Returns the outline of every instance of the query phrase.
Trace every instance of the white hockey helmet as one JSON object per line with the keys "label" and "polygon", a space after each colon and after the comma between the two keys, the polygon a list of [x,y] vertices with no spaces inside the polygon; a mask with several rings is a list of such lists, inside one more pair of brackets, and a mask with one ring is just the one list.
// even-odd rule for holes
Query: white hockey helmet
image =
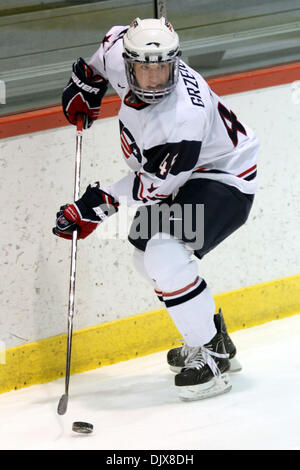
{"label": "white hockey helmet", "polygon": [[[179,47],[179,39],[171,24],[163,17],[159,19],[143,19],[137,18],[132,22],[123,39],[124,52],[123,54],[128,82],[131,90],[137,96],[144,102],[152,104],[158,102],[173,91],[178,81],[178,67],[180,54]],[[145,70],[157,67],[165,68],[166,73],[162,82],[152,86],[146,86],[142,83],[139,83],[136,76],[136,68],[135,64],[142,64]]]}

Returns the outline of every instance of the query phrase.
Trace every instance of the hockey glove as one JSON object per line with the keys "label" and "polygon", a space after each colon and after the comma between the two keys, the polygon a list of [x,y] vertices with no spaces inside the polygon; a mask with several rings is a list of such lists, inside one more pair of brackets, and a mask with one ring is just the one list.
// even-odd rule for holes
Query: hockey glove
{"label": "hockey glove", "polygon": [[53,233],[58,236],[67,239],[72,239],[72,233],[74,230],[78,230],[78,239],[84,239],[97,228],[97,226],[107,218],[117,212],[119,204],[113,197],[100,189],[99,183],[95,183],[95,186],[89,185],[83,195],[79,200],[72,204],[61,206],[60,210],[57,214],[56,225],[53,229]]}
{"label": "hockey glove", "polygon": [[65,116],[70,123],[76,125],[77,120],[76,116],[80,113],[85,114],[84,125],[84,129],[88,128],[92,125],[93,121],[97,119],[100,109],[102,99],[107,90],[107,81],[99,75],[94,74],[92,70],[81,57],[73,65],[73,72],[67,86],[64,89],[62,95],[62,105]]}

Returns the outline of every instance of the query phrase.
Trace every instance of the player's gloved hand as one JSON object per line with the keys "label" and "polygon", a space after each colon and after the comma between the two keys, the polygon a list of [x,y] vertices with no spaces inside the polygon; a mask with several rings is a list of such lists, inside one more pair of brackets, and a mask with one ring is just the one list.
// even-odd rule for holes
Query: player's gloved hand
{"label": "player's gloved hand", "polygon": [[78,239],[84,239],[93,231],[97,228],[97,226],[107,218],[117,212],[119,204],[112,196],[101,190],[98,182],[93,186],[89,185],[81,198],[73,204],[67,204],[60,207],[60,210],[57,214],[56,225],[52,230],[55,235],[67,239],[72,239],[72,234],[74,230],[78,230]]}
{"label": "player's gloved hand", "polygon": [[73,72],[67,86],[64,89],[62,95],[62,105],[65,116],[70,123],[76,125],[77,120],[77,116],[80,112],[85,115],[84,124],[85,129],[90,127],[95,119],[97,119],[100,109],[102,99],[107,89],[107,81],[99,75],[95,74],[89,65],[80,57],[73,65]]}

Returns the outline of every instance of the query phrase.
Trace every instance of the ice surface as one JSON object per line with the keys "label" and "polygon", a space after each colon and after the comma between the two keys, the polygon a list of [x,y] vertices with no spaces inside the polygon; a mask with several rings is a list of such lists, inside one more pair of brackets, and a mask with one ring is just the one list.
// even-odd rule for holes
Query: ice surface
{"label": "ice surface", "polygon": [[[169,371],[165,358],[166,352],[159,353],[72,376],[70,383],[70,399],[66,415],[60,417],[56,412],[59,399],[64,390],[64,379],[0,395],[0,449],[58,449],[154,450],[270,449],[300,449],[299,423],[300,413],[300,314],[284,319],[268,323],[264,325],[233,333],[232,337],[238,349],[238,357],[244,369],[231,377],[233,387],[229,393],[205,400],[194,402],[181,402],[173,385],[174,374]],[[72,432],[72,421],[86,421],[94,424],[94,432],[90,435],[79,435]]]}

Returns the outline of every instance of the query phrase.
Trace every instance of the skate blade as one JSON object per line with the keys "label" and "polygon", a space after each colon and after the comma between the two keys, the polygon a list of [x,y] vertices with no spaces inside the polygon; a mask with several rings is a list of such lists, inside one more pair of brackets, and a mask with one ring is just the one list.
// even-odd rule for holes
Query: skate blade
{"label": "skate blade", "polygon": [[173,372],[177,374],[181,372],[183,367],[173,366],[170,365],[169,367],[171,372]]}
{"label": "skate blade", "polygon": [[178,387],[179,391],[178,396],[183,401],[189,401],[200,400],[210,398],[230,391],[232,387],[228,374],[224,373],[218,378],[216,377],[204,384],[195,385],[191,386],[182,386]]}
{"label": "skate blade", "polygon": [[238,372],[242,370],[242,367],[239,361],[235,357],[231,359],[230,360],[230,365],[229,372]]}

